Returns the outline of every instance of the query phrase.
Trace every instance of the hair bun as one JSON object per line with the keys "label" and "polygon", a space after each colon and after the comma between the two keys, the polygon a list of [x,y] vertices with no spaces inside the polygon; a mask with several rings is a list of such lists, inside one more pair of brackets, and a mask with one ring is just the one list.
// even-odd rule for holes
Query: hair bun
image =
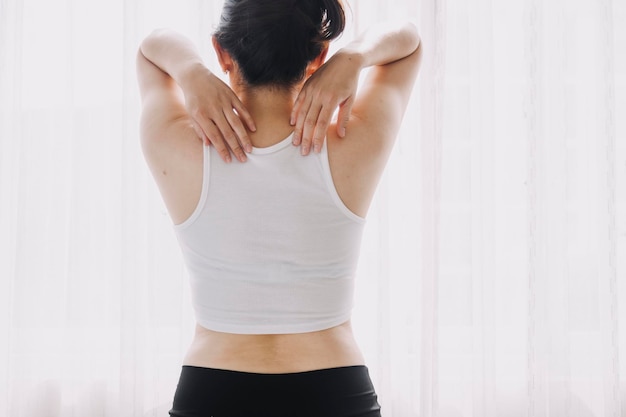
{"label": "hair bun", "polygon": [[345,26],[345,14],[340,0],[225,0],[220,23],[215,35],[219,43],[237,61],[247,83],[252,86],[271,84],[283,86],[291,86],[303,78],[307,65],[321,53],[325,43],[339,37]]}
{"label": "hair bun", "polygon": [[341,0],[295,0],[294,4],[306,13],[318,26],[318,30],[319,40],[328,41],[337,38],[343,31],[345,27],[345,14]]}

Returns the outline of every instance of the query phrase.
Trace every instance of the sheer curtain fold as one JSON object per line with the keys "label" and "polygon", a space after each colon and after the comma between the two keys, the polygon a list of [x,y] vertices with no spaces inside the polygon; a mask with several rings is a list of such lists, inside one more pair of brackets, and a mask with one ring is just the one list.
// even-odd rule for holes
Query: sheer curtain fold
{"label": "sheer curtain fold", "polygon": [[[410,18],[419,24],[424,50],[422,69],[400,135],[368,218],[359,268],[353,323],[386,417],[571,416],[626,417],[626,170],[626,104],[626,43],[626,3],[609,0],[495,2],[491,0],[352,0],[348,29],[334,50],[373,22],[389,18]],[[215,67],[209,36],[220,15],[221,1],[165,1],[58,2],[0,0],[0,414],[15,416],[165,416],[171,404],[184,351],[190,341],[194,325],[184,267],[168,216],[141,156],[138,138],[139,105],[134,66],[137,46],[152,28],[176,27],[195,41],[209,65]]]}

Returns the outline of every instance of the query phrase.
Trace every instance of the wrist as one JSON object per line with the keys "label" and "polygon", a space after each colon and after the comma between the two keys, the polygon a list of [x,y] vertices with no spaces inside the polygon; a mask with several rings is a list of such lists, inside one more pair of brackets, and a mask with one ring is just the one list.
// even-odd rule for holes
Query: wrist
{"label": "wrist", "polygon": [[184,92],[191,88],[195,85],[196,80],[200,77],[205,77],[208,75],[212,75],[211,71],[200,61],[194,61],[185,62],[182,66],[175,79]]}
{"label": "wrist", "polygon": [[333,57],[340,59],[347,65],[351,65],[359,71],[365,67],[366,63],[365,56],[361,53],[355,49],[351,48],[348,46],[341,49],[335,53]]}
{"label": "wrist", "polygon": [[347,70],[349,74],[353,74],[353,76],[358,77],[362,69],[366,67],[366,63],[365,58],[363,54],[357,51],[346,48],[342,48],[334,54],[331,59],[336,61],[343,72]]}

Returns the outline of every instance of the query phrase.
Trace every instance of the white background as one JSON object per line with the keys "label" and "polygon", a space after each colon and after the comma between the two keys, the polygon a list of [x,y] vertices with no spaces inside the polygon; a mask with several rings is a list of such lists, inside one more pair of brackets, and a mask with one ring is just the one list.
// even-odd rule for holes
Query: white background
{"label": "white background", "polygon": [[[368,219],[357,286],[354,326],[365,355],[386,417],[626,416],[626,53],[626,2],[619,0],[352,0],[352,18],[339,46],[376,21],[397,17],[417,21],[423,39],[424,63],[391,160]],[[221,1],[144,0],[76,1],[0,0],[0,416],[166,416],[194,325],[184,268],[168,216],[141,156],[138,138],[138,98],[134,68],[135,53],[140,42],[154,27],[173,27],[195,40],[209,66],[217,70],[210,46],[210,34],[218,18]]]}

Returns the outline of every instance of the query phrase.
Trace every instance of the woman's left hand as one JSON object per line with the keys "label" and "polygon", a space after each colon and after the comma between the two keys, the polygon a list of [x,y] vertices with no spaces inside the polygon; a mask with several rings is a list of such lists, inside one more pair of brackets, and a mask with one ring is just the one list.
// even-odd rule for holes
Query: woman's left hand
{"label": "woman's left hand", "polygon": [[308,155],[312,146],[316,153],[320,151],[334,112],[339,107],[337,122],[337,133],[340,137],[344,137],[347,123],[350,117],[352,107],[354,103],[360,71],[360,66],[352,55],[338,52],[316,71],[305,83],[294,104],[291,116],[291,124],[295,126],[293,145],[302,145],[301,154]]}

